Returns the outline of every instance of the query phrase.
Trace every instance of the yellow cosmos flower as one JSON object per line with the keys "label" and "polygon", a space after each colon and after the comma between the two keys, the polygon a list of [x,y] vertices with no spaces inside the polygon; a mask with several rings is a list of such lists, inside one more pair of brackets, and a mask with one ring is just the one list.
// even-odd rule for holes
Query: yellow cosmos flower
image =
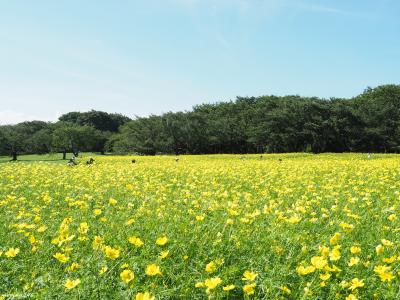
{"label": "yellow cosmos flower", "polygon": [[358,257],[351,257],[349,262],[348,265],[349,267],[350,265],[350,267],[358,264],[360,260]]}
{"label": "yellow cosmos flower", "polygon": [[62,263],[66,263],[69,259],[70,258],[66,255],[62,253],[57,252],[57,253],[52,256]]}
{"label": "yellow cosmos flower", "polygon": [[326,274],[320,274],[319,278],[324,281],[328,280],[331,276],[329,273],[324,273]]}
{"label": "yellow cosmos flower", "polygon": [[388,258],[383,258],[382,261],[389,264],[393,263],[397,258],[397,256],[395,255],[393,256],[392,256]]}
{"label": "yellow cosmos flower", "polygon": [[383,253],[384,251],[384,245],[383,247],[380,243],[376,248],[375,251],[376,249],[376,254],[379,255]]}
{"label": "yellow cosmos flower", "polygon": [[135,236],[130,237],[128,239],[129,243],[130,243],[137,247],[142,247],[144,244],[144,242],[139,238]]}
{"label": "yellow cosmos flower", "polygon": [[320,252],[323,257],[327,257],[328,256],[330,251],[329,247],[324,246],[320,246],[319,249]]}
{"label": "yellow cosmos flower", "polygon": [[348,295],[345,299],[346,300],[358,300],[358,298],[353,294]]}
{"label": "yellow cosmos flower", "polygon": [[83,222],[81,223],[80,224],[80,228],[79,226],[78,232],[81,234],[86,234],[88,232],[89,228],[89,226],[87,222]]}
{"label": "yellow cosmos flower", "polygon": [[140,293],[136,294],[136,295],[134,299],[135,300],[155,300],[155,297],[153,296],[148,292],[143,292],[145,293]]}
{"label": "yellow cosmos flower", "polygon": [[195,285],[196,288],[200,288],[204,287],[204,282],[197,282]]}
{"label": "yellow cosmos flower", "polygon": [[258,275],[258,274],[247,270],[243,273],[243,277],[242,280],[245,281],[254,281]]}
{"label": "yellow cosmos flower", "polygon": [[231,284],[232,285],[227,285],[223,287],[223,290],[226,291],[230,291],[234,289],[235,289],[235,285]]}
{"label": "yellow cosmos flower", "polygon": [[350,248],[350,252],[353,254],[356,254],[361,252],[361,248],[357,246],[353,246]]}
{"label": "yellow cosmos flower", "polygon": [[20,249],[18,248],[9,248],[5,253],[6,257],[10,258],[14,258],[15,257],[20,253]]}
{"label": "yellow cosmos flower", "polygon": [[381,242],[384,246],[389,247],[393,247],[394,244],[392,244],[394,243],[390,241],[385,239],[382,239]]}
{"label": "yellow cosmos flower", "polygon": [[115,199],[113,198],[110,198],[108,202],[109,202],[110,205],[115,205],[119,202]]}
{"label": "yellow cosmos flower", "polygon": [[340,259],[341,257],[340,247],[342,246],[338,245],[334,247],[331,252],[329,256],[330,260],[332,261],[336,261]]}
{"label": "yellow cosmos flower", "polygon": [[120,255],[120,250],[118,249],[113,248],[108,246],[106,246],[104,251],[107,257],[108,258],[113,260],[117,259]]}
{"label": "yellow cosmos flower", "polygon": [[107,266],[103,266],[99,271],[99,274],[102,275],[106,272],[107,272],[108,268]]}
{"label": "yellow cosmos flower", "polygon": [[364,284],[363,280],[359,280],[358,278],[355,278],[351,280],[351,283],[349,288],[350,290],[354,290],[356,289],[364,286]]}
{"label": "yellow cosmos flower", "polygon": [[93,212],[95,216],[97,216],[101,214],[102,214],[102,210],[100,209],[94,209]]}
{"label": "yellow cosmos flower", "polygon": [[136,220],[132,218],[128,220],[125,222],[125,225],[132,225],[135,221]]}
{"label": "yellow cosmos flower", "polygon": [[120,277],[123,282],[127,284],[128,283],[134,279],[134,275],[133,271],[129,270],[130,269],[126,269],[124,270],[120,273]]}
{"label": "yellow cosmos flower", "polygon": [[166,259],[164,258],[168,257],[169,253],[168,249],[167,251],[164,251],[160,252],[159,257],[161,259]]}
{"label": "yellow cosmos flower", "polygon": [[311,264],[317,269],[322,269],[327,265],[327,261],[324,257],[320,256],[315,256],[311,258]]}
{"label": "yellow cosmos flower", "polygon": [[75,262],[71,264],[67,269],[67,271],[72,272],[78,269],[80,266],[78,263]]}
{"label": "yellow cosmos flower", "polygon": [[156,244],[160,246],[164,246],[168,241],[168,239],[165,235],[164,237],[161,237],[157,238],[156,243]]}
{"label": "yellow cosmos flower", "polygon": [[209,290],[215,289],[218,285],[222,283],[222,280],[218,277],[214,277],[212,278],[206,279],[204,282],[204,284],[208,289]]}
{"label": "yellow cosmos flower", "polygon": [[395,278],[395,277],[391,271],[391,266],[379,265],[375,267],[374,268],[374,272],[378,274],[381,280],[381,281],[385,282],[386,281],[390,282],[391,280]]}
{"label": "yellow cosmos flower", "polygon": [[158,265],[154,264],[151,264],[146,267],[146,272],[145,270],[146,275],[151,276],[162,275],[161,270],[160,272],[160,267]]}
{"label": "yellow cosmos flower", "polygon": [[341,234],[337,232],[332,236],[332,238],[330,240],[330,244],[333,245],[339,244],[338,243],[341,236]]}
{"label": "yellow cosmos flower", "polygon": [[280,288],[283,292],[284,293],[288,295],[292,294],[291,293],[291,290],[286,286],[281,286]]}
{"label": "yellow cosmos flower", "polygon": [[315,267],[313,266],[309,266],[303,267],[305,266],[299,266],[297,269],[298,274],[302,275],[306,275],[314,272],[315,271]]}
{"label": "yellow cosmos flower", "polygon": [[205,270],[206,272],[211,273],[216,271],[217,265],[212,261],[206,265]]}
{"label": "yellow cosmos flower", "polygon": [[70,280],[72,279],[67,279],[64,284],[64,287],[69,290],[69,289],[73,289],[74,288],[79,284],[81,283],[81,280],[80,279]]}
{"label": "yellow cosmos flower", "polygon": [[47,227],[43,225],[44,226],[40,226],[37,230],[37,232],[41,233],[45,231],[47,228]]}
{"label": "yellow cosmos flower", "polygon": [[253,295],[254,293],[254,292],[256,285],[257,284],[253,283],[251,284],[247,284],[243,286],[243,292],[247,295]]}
{"label": "yellow cosmos flower", "polygon": [[204,216],[198,215],[196,217],[197,222],[198,221],[203,221],[204,220]]}

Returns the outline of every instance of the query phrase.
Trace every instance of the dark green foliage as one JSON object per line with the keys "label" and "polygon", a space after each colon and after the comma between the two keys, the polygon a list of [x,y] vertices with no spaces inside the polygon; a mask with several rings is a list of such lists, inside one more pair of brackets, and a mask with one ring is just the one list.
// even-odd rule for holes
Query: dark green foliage
{"label": "dark green foliage", "polygon": [[120,114],[110,114],[105,112],[92,110],[88,112],[72,112],[62,115],[59,119],[60,121],[72,123],[83,126],[84,125],[91,126],[101,131],[117,132],[120,126],[126,123],[132,119],[127,117]]}
{"label": "dark green foliage", "polygon": [[60,117],[60,121],[54,124],[37,121],[20,123],[16,125],[0,126],[0,154],[8,154],[16,158],[17,153],[46,153],[51,151],[68,152],[92,151],[96,152],[113,151],[119,153],[137,153],[149,155],[160,153],[182,154],[292,152],[302,151],[315,153],[328,152],[400,152],[400,85],[385,85],[373,89],[369,88],[360,95],[352,99],[324,99],[295,96],[278,97],[274,96],[250,97],[238,97],[235,101],[198,105],[189,112],[166,113],[160,116],[153,115],[133,120],[119,114],[109,114],[101,111],[77,112],[68,113]]}

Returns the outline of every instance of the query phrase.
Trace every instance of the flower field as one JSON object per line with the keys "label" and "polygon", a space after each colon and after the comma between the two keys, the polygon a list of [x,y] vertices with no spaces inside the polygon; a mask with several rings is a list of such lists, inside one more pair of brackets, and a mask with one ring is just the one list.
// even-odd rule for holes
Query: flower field
{"label": "flower field", "polygon": [[395,155],[374,155],[369,160],[366,154],[288,154],[284,155],[233,155],[181,156],[177,161],[171,156],[139,157],[96,156],[94,165],[87,166],[83,161],[77,166],[46,162],[0,164],[0,299],[19,298],[48,299],[247,299],[400,299],[400,281],[400,158]]}

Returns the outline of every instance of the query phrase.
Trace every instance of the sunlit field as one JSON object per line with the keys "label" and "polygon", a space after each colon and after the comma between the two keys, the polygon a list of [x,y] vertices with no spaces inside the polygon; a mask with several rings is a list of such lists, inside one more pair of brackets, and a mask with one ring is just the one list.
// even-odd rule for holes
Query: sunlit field
{"label": "sunlit field", "polygon": [[398,299],[400,295],[399,209],[400,191],[400,157],[395,155],[337,154],[288,154],[284,155],[244,155],[180,156],[132,157],[97,156],[93,165],[87,166],[84,159],[75,167],[58,162],[0,163],[0,299],[18,298],[51,299],[240,299]]}

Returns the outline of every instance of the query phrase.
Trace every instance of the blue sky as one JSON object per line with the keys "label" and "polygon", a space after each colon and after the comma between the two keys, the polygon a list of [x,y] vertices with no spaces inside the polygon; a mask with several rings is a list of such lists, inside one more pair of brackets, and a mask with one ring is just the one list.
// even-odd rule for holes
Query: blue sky
{"label": "blue sky", "polygon": [[94,109],[126,114],[131,117],[190,109],[193,105],[233,99],[237,96],[246,96],[299,94],[306,96],[335,97],[351,97],[360,93],[367,87],[400,82],[400,0],[149,0],[113,1],[91,0],[45,1],[0,0],[0,123],[13,123],[29,119],[56,120],[61,113]]}

